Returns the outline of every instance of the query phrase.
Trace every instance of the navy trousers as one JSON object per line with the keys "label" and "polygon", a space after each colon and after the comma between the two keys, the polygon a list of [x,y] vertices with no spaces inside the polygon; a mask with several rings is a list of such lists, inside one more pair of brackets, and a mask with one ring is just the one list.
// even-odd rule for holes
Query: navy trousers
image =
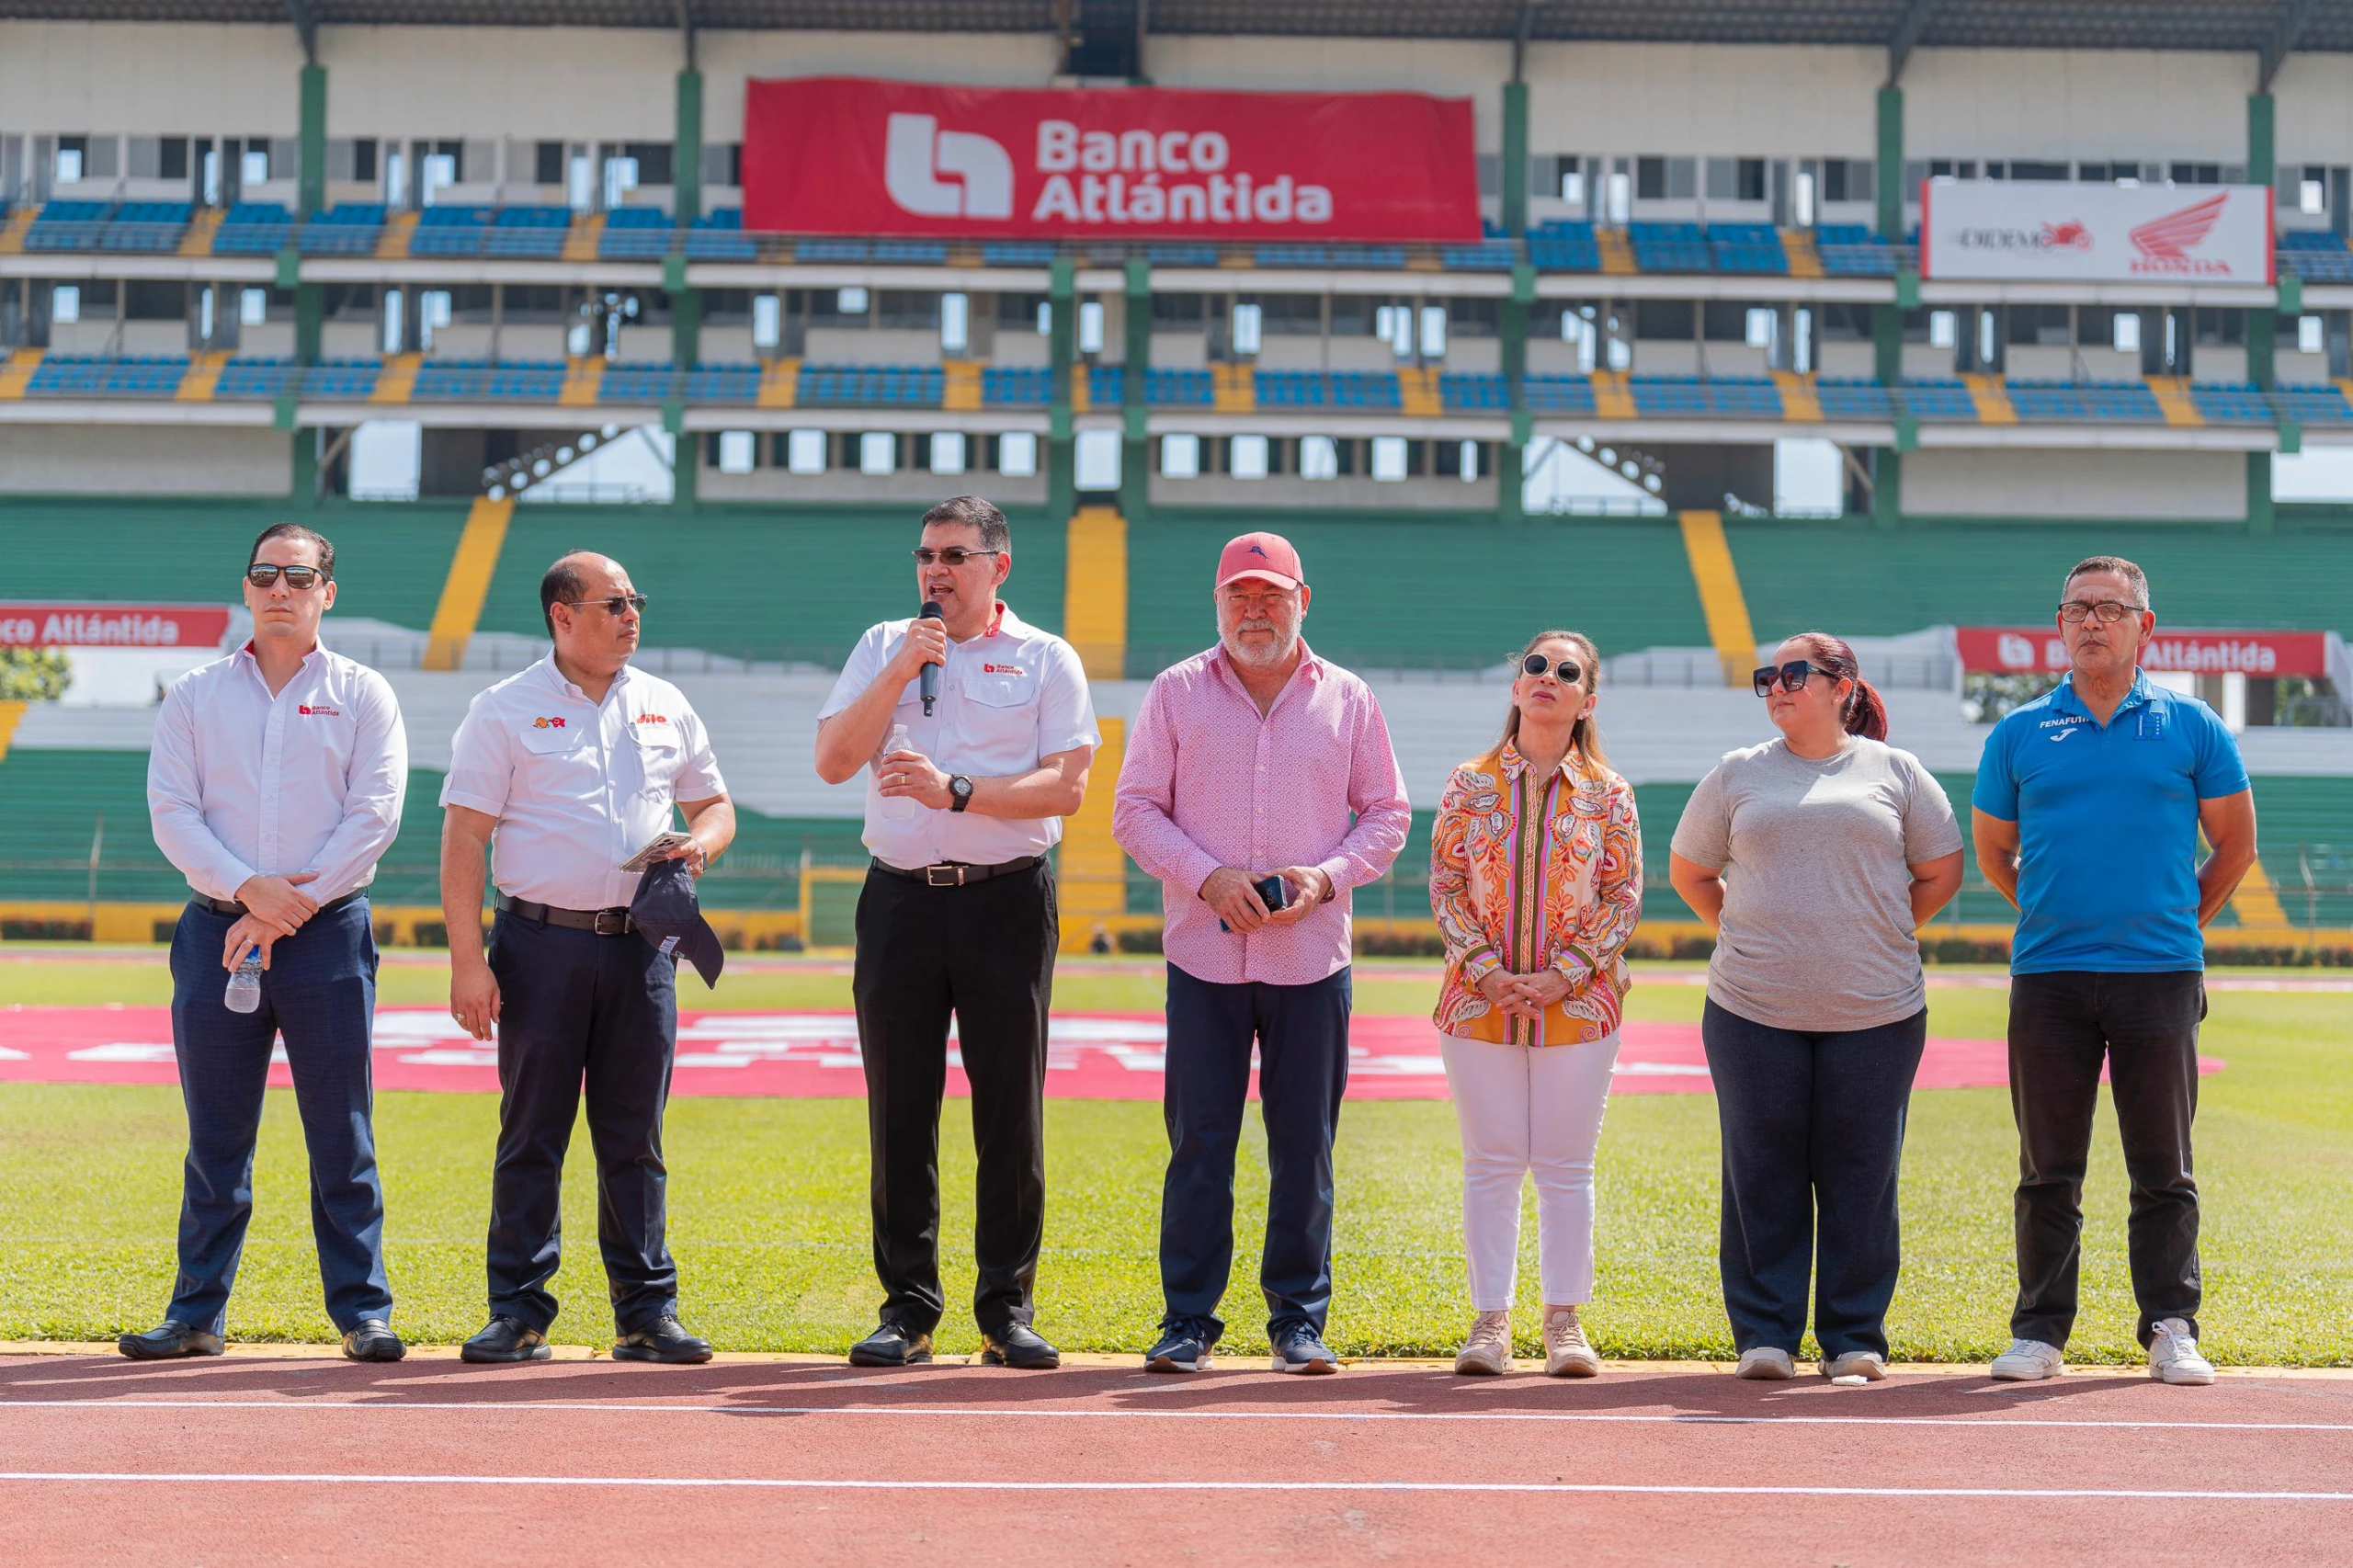
{"label": "navy trousers", "polygon": [[177,1247],[179,1269],[167,1317],[220,1334],[253,1209],[252,1173],[273,1043],[282,1033],[309,1156],[313,1223],[328,1313],[339,1331],[392,1313],[392,1301],[382,1254],[383,1201],[373,1142],[370,1044],[378,959],[365,898],[318,915],[272,948],[271,967],[261,977],[261,1006],[249,1016],[227,1009],[222,953],[233,920],[191,902],[183,912],[171,946],[174,1039],[189,1130]]}
{"label": "navy trousers", "polygon": [[487,1253],[490,1311],[545,1332],[558,1314],[559,1301],[547,1287],[560,1262],[560,1176],[584,1091],[598,1181],[598,1238],[617,1325],[623,1334],[645,1329],[676,1310],[676,1268],[666,1244],[665,1174],[660,1137],[676,1044],[675,961],[634,933],[613,936],[546,925],[502,912],[496,916],[487,958],[502,995],[497,1050],[502,1095]]}
{"label": "navy trousers", "polygon": [[1813,1334],[1825,1358],[1859,1351],[1888,1354],[1883,1321],[1900,1269],[1899,1172],[1910,1091],[1925,1047],[1927,1012],[1873,1028],[1811,1033],[1757,1024],[1709,1000],[1702,1014],[1703,1042],[1717,1096],[1723,1149],[1720,1265],[1728,1314],[1739,1351],[1768,1346],[1796,1355],[1806,1328],[1809,1274],[1814,1284]]}
{"label": "navy trousers", "polygon": [[1216,1313],[1229,1279],[1233,1260],[1233,1170],[1246,1102],[1254,1040],[1259,1051],[1261,1111],[1267,1141],[1270,1186],[1260,1279],[1271,1330],[1291,1322],[1324,1327],[1332,1290],[1331,1240],[1335,1191],[1332,1149],[1347,1077],[1352,971],[1347,967],[1312,984],[1214,983],[1198,980],[1172,963],[1167,966],[1167,1041],[1164,1115],[1172,1152],[1164,1185],[1159,1250],[1167,1323],[1198,1322],[1214,1342],[1225,1326]]}

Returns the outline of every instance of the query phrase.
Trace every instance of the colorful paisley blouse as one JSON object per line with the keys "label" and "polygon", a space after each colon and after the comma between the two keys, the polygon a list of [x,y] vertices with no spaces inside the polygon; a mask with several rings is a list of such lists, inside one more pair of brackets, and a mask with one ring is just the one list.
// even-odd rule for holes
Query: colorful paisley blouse
{"label": "colorful paisley blouse", "polygon": [[[1574,748],[1554,775],[1540,778],[1508,740],[1496,750],[1457,767],[1443,792],[1434,826],[1430,889],[1434,914],[1447,949],[1447,967],[1435,1021],[1449,1036],[1546,1047],[1603,1039],[1620,1028],[1621,998],[1631,983],[1621,953],[1641,915],[1642,851],[1634,790],[1620,776],[1588,764]],[[1572,982],[1566,997],[1544,1010],[1542,1024],[1500,1013],[1478,990],[1479,980],[1499,966],[1517,975],[1553,967]]]}

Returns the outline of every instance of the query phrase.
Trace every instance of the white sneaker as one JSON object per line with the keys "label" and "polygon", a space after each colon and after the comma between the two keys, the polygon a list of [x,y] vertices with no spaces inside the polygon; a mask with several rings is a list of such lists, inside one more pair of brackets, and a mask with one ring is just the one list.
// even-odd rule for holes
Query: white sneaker
{"label": "white sneaker", "polygon": [[1780,1381],[1791,1379],[1795,1374],[1794,1363],[1789,1353],[1777,1347],[1758,1346],[1743,1353],[1734,1373],[1737,1378],[1755,1381]]}
{"label": "white sneaker", "polygon": [[2215,1371],[2211,1362],[2201,1355],[2187,1321],[2174,1317],[2154,1324],[2149,1352],[2150,1377],[2169,1384],[2187,1385],[2208,1385],[2215,1381]]}
{"label": "white sneaker", "polygon": [[1600,1359],[1586,1337],[1575,1306],[1548,1308],[1544,1327],[1544,1338],[1547,1354],[1546,1372],[1548,1376],[1583,1378],[1597,1376],[1601,1369]]}
{"label": "white sneaker", "polygon": [[1823,1359],[1820,1369],[1822,1375],[1834,1381],[1847,1380],[1873,1382],[1885,1380],[1889,1374],[1884,1358],[1877,1353],[1867,1351],[1851,1351]]}
{"label": "white sneaker", "polygon": [[2040,1341],[2014,1337],[2008,1349],[1993,1359],[1990,1369],[1992,1377],[1998,1381],[2029,1381],[2046,1380],[2063,1374],[2065,1369],[2063,1351],[2058,1347]]}
{"label": "white sneaker", "polygon": [[1509,1316],[1507,1311],[1481,1312],[1475,1319],[1469,1337],[1455,1359],[1453,1371],[1461,1375],[1502,1375],[1514,1369]]}

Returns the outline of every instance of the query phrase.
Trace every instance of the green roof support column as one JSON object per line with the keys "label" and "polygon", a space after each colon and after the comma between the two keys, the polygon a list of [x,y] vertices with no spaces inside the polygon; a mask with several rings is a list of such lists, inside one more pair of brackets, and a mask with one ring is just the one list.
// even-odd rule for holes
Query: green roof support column
{"label": "green roof support column", "polygon": [[326,70],[316,64],[306,64],[300,71],[300,111],[298,161],[298,215],[306,220],[325,209],[326,122]]}
{"label": "green roof support column", "polygon": [[[298,218],[306,221],[326,209],[326,131],[327,71],[312,62],[300,68],[297,181]],[[321,354],[324,305],[322,286],[301,281],[299,256],[290,245],[277,257],[278,286],[292,288],[295,301],[294,358],[299,365],[315,364]],[[318,498],[319,431],[297,424],[297,399],[291,393],[281,399],[277,422],[290,430],[291,454],[290,502],[299,509],[314,506]]]}
{"label": "green roof support column", "polygon": [[[691,63],[677,73],[676,83],[676,130],[672,172],[675,228],[683,233],[700,213],[700,182],[703,134],[703,76]],[[665,261],[664,288],[670,300],[674,364],[683,372],[699,362],[702,311],[699,292],[688,285],[682,247]],[[684,431],[684,407],[674,399],[665,406],[664,424],[673,437],[673,506],[688,509],[696,506],[701,446],[698,437]]]}
{"label": "green roof support column", "polygon": [[[2275,101],[2269,92],[2259,92],[2248,97],[2247,177],[2251,184],[2268,186],[2275,184]],[[2246,378],[2259,388],[2268,390],[2274,385],[2277,312],[2270,308],[2256,308],[2248,312],[2245,333]],[[2267,476],[2266,512],[2269,509]]]}
{"label": "green roof support column", "polygon": [[1877,92],[1877,157],[1874,187],[1877,204],[1877,225],[1881,237],[1892,243],[1901,240],[1905,194],[1904,178],[1904,96],[1901,89],[1889,85]]}
{"label": "green roof support column", "polygon": [[676,134],[673,161],[674,215],[679,226],[685,227],[700,215],[701,171],[703,142],[703,77],[699,69],[688,67],[677,73],[676,89]]}
{"label": "green roof support column", "polygon": [[[1904,173],[1904,97],[1900,88],[1889,84],[1876,93],[1876,154],[1874,188],[1877,231],[1889,243],[1899,242],[1903,234],[1905,191]],[[1917,278],[1908,274],[1897,280],[1895,301],[1872,307],[1874,376],[1883,384],[1893,388],[1902,379],[1903,316],[1906,308],[1916,303]],[[1905,433],[1899,431],[1896,447],[1871,450],[1873,523],[1885,529],[1901,526],[1901,453]]]}
{"label": "green roof support column", "polygon": [[1126,264],[1124,312],[1123,431],[1120,508],[1131,530],[1146,522],[1150,512],[1150,450],[1146,379],[1150,366],[1153,303],[1148,258],[1131,256]]}
{"label": "green roof support column", "polygon": [[1529,165],[1528,93],[1526,82],[1513,79],[1503,87],[1503,137],[1501,165],[1501,210],[1503,228],[1510,234],[1518,237],[1526,233],[1529,182]]}
{"label": "green roof support column", "polygon": [[1074,260],[1064,255],[1052,261],[1050,276],[1050,319],[1049,347],[1051,379],[1045,462],[1047,521],[1051,527],[1061,527],[1075,511],[1074,437],[1073,420],[1073,381],[1076,368],[1076,309]]}
{"label": "green roof support column", "polygon": [[1497,516],[1501,522],[1515,523],[1525,520],[1525,449],[1532,437],[1532,422],[1525,407],[1523,389],[1530,309],[1535,300],[1536,273],[1524,259],[1514,266],[1512,293],[1499,303],[1498,330],[1502,373],[1506,381],[1510,403],[1510,433],[1498,447],[1495,467]]}

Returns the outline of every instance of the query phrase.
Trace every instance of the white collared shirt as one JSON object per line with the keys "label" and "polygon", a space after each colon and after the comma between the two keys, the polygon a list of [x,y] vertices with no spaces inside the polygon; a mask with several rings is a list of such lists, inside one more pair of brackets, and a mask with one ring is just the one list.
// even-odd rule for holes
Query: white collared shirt
{"label": "white collared shirt", "polygon": [[301,891],[323,904],[369,884],[378,860],[397,835],[409,769],[404,729],[393,691],[380,673],[316,645],[282,689],[272,697],[249,642],[231,655],[191,670],[171,684],[157,715],[147,778],[152,829],[158,846],[199,894],[226,902],[251,877],[317,873]]}
{"label": "white collared shirt", "polygon": [[[918,681],[909,681],[901,693],[890,723],[907,727],[913,748],[949,774],[977,778],[1020,775],[1034,770],[1047,755],[1100,744],[1084,665],[1069,642],[1022,621],[1000,601],[987,631],[963,642],[949,641],[932,716],[924,716]],[[1021,819],[975,815],[918,805],[908,820],[886,817],[874,768],[888,744],[889,727],[868,769],[863,842],[875,858],[904,869],[949,861],[991,865],[1045,853],[1062,835],[1061,818]],[[860,638],[819,715],[820,722],[846,709],[888,669],[904,642],[912,618],[878,623]]]}
{"label": "white collared shirt", "polygon": [[715,799],[726,792],[702,723],[678,687],[626,665],[598,703],[559,672],[551,655],[476,696],[457,732],[440,801],[495,817],[491,875],[499,891],[513,898],[585,912],[629,905],[642,874],[618,868],[673,824],[674,803]]}

